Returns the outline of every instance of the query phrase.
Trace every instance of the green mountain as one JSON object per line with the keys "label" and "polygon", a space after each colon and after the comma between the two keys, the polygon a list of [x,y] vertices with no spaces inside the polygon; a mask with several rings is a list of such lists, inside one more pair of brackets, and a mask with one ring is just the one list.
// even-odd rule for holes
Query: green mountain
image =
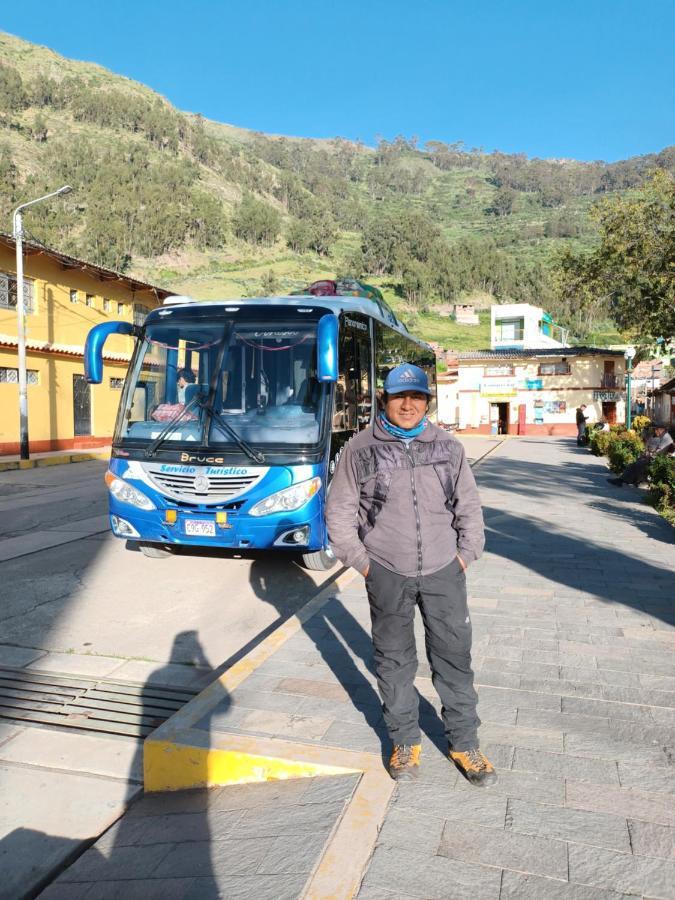
{"label": "green mountain", "polygon": [[11,211],[16,204],[69,182],[76,190],[69,196],[26,214],[26,229],[32,237],[57,248],[200,298],[227,297],[278,292],[297,288],[312,279],[350,272],[380,283],[391,301],[427,338],[462,344],[462,335],[433,313],[437,306],[472,297],[485,304],[512,298],[554,305],[548,278],[549,263],[562,246],[591,247],[596,237],[587,213],[594,200],[606,194],[638,187],[652,167],[675,169],[675,147],[613,164],[533,159],[431,141],[424,147],[400,136],[371,148],[339,138],[324,141],[281,137],[243,130],[178,110],[146,86],[114,74],[97,65],[66,59],[48,49],[0,32],[0,230],[11,231]]}

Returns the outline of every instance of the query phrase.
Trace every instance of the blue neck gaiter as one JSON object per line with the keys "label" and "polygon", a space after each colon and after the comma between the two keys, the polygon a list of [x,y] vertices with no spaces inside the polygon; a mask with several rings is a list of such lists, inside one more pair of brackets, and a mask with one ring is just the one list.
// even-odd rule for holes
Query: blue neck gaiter
{"label": "blue neck gaiter", "polygon": [[391,423],[382,411],[379,416],[379,421],[384,430],[396,438],[403,440],[410,440],[416,438],[426,429],[428,422],[426,415],[418,425],[411,429],[403,429]]}

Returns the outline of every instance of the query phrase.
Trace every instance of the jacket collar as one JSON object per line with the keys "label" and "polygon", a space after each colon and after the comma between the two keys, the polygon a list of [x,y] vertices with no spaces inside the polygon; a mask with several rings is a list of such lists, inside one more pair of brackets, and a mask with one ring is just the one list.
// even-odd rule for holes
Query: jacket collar
{"label": "jacket collar", "polygon": [[[398,438],[386,431],[381,425],[379,421],[379,416],[376,416],[375,420],[372,426],[374,437],[378,440],[393,442],[402,442]],[[430,422],[425,430],[412,441],[428,442],[433,441],[435,437],[434,432],[435,428],[434,424]]]}

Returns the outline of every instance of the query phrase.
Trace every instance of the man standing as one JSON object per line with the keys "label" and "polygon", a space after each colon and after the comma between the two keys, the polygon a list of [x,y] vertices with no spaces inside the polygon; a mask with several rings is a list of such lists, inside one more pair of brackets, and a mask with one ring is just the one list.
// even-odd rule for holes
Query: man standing
{"label": "man standing", "polygon": [[632,463],[627,466],[619,477],[606,479],[615,486],[622,486],[627,483],[637,486],[646,479],[649,466],[653,458],[658,455],[669,455],[675,451],[675,444],[667,429],[666,423],[656,421],[653,425],[653,435],[648,438],[645,443],[645,453]]}
{"label": "man standing", "polygon": [[479,749],[477,703],[471,666],[471,624],[467,604],[465,568],[482,554],[484,543],[483,518],[476,484],[460,442],[427,420],[430,391],[426,374],[415,365],[403,364],[391,370],[384,384],[383,407],[374,424],[350,440],[342,454],[332,482],[326,512],[330,543],[337,558],[365,575],[371,615],[376,672],[386,726],[394,746],[388,767],[393,779],[416,777],[419,768],[421,751],[417,693],[414,687],[417,659],[413,625],[416,605],[420,606],[433,682],[442,702],[442,716],[449,744],[449,757],[472,784],[487,785],[496,782],[495,770]]}
{"label": "man standing", "polygon": [[587,416],[585,415],[586,405],[582,404],[576,410],[577,440],[577,445],[582,447],[585,443],[586,435],[586,428]]}

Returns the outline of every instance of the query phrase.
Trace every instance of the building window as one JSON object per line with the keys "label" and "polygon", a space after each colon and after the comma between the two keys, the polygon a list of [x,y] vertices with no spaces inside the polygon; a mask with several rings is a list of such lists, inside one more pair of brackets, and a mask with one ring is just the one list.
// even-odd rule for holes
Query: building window
{"label": "building window", "polygon": [[75,305],[78,301],[78,291],[75,289],[71,289],[70,292],[70,302]]}
{"label": "building window", "polygon": [[133,308],[133,319],[134,325],[141,326],[144,324],[145,319],[151,310],[147,307],[145,305],[134,303]]}
{"label": "building window", "polygon": [[94,305],[94,296],[90,294],[86,294],[85,302],[86,306],[92,308]]}
{"label": "building window", "polygon": [[110,310],[110,300],[104,297],[103,302],[103,311],[105,312],[109,312]]}
{"label": "building window", "polygon": [[[18,369],[14,368],[0,367],[0,383],[18,384]],[[39,385],[39,374],[37,370],[27,370],[27,385]]]}
{"label": "building window", "polygon": [[[15,276],[5,273],[0,273],[0,308],[16,309],[17,305],[17,284]],[[24,279],[24,286],[23,290],[24,298],[24,311],[28,314],[35,312],[34,303],[34,282],[30,279]]]}
{"label": "building window", "polygon": [[540,364],[538,374],[541,375],[567,375],[571,374],[571,368],[568,362],[559,362],[555,363]]}
{"label": "building window", "polygon": [[514,365],[498,365],[496,366],[487,366],[485,370],[485,377],[494,377],[498,376],[503,377],[509,377],[514,375]]}
{"label": "building window", "polygon": [[495,320],[495,339],[498,341],[508,341],[523,340],[524,336],[524,318],[509,318],[507,319],[499,319]]}
{"label": "building window", "polygon": [[122,390],[124,383],[124,378],[111,377],[109,380],[110,388],[114,390]]}
{"label": "building window", "polygon": [[124,307],[124,303],[118,301],[117,306],[117,314],[120,315],[124,315],[125,310]]}

